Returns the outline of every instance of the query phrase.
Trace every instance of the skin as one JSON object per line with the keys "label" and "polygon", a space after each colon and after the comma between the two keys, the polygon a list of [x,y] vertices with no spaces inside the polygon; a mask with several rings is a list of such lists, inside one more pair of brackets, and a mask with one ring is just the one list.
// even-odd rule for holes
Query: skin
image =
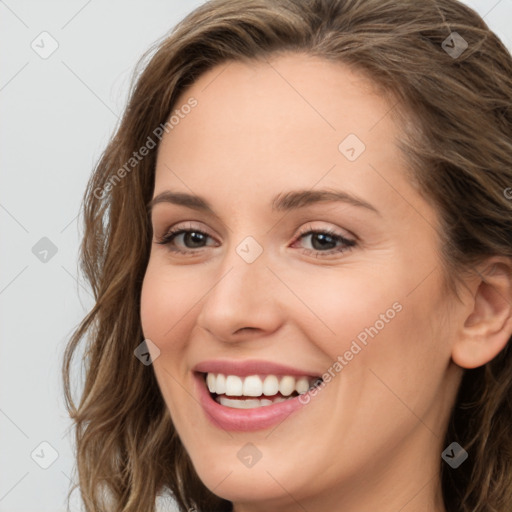
{"label": "skin", "polygon": [[[462,373],[461,366],[481,365],[498,353],[511,329],[510,310],[497,301],[491,309],[475,298],[483,288],[479,280],[471,280],[460,301],[444,291],[437,215],[430,203],[407,179],[407,165],[395,142],[401,131],[389,113],[393,103],[376,92],[369,81],[345,66],[303,55],[282,55],[265,62],[223,64],[205,73],[176,101],[177,108],[193,96],[199,104],[163,138],[158,151],[154,196],[166,190],[198,194],[211,204],[216,216],[162,201],[151,210],[154,239],[142,290],[141,317],[144,334],[161,350],[152,367],[177,430],[200,478],[213,493],[234,502],[236,512],[319,510],[401,512],[444,512],[439,483],[443,437]],[[190,369],[206,359],[263,359],[309,370],[320,376],[350,349],[352,341],[397,302],[403,307],[308,404],[275,427],[255,432],[226,432],[210,423],[199,405]],[[324,202],[287,212],[273,212],[269,206],[274,195],[297,189],[341,189],[370,203],[378,212],[343,202]],[[301,228],[329,229],[357,243],[352,248],[325,256],[314,235],[299,236]],[[208,233],[207,240],[198,246],[179,235],[170,246],[156,243],[172,227],[191,228]],[[350,162],[337,147],[352,132],[367,146],[357,160]],[[471,329],[482,329],[484,320],[504,330],[483,352]],[[248,235],[254,238],[264,251],[253,263],[247,263],[235,250]],[[242,464],[236,453],[248,443],[253,443],[263,456],[251,469]],[[507,294],[509,282],[494,275]],[[171,247],[192,251],[188,255],[172,252]]]}

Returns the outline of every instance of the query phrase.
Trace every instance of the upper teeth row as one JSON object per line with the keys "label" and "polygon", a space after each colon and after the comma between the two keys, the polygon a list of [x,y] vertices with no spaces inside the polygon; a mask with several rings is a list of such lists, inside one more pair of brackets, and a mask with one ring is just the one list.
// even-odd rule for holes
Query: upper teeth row
{"label": "upper teeth row", "polygon": [[310,387],[310,379],[307,377],[280,376],[268,375],[262,380],[259,375],[252,375],[244,377],[233,375],[229,375],[208,373],[206,379],[208,388],[211,393],[222,394],[229,396],[246,396],[257,397],[262,395],[269,396],[275,395],[279,392],[285,396],[289,396],[295,391],[300,394],[307,392]]}

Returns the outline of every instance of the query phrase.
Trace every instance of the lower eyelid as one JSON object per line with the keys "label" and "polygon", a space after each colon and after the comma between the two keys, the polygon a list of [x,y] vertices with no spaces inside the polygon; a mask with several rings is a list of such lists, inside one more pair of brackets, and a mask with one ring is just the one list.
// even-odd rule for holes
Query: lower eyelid
{"label": "lower eyelid", "polygon": [[[218,247],[219,245],[215,238],[206,232],[200,229],[180,227],[167,231],[161,237],[157,237],[156,243],[167,246],[169,251],[173,253],[190,256],[199,255],[203,249]],[[345,252],[354,248],[357,244],[357,242],[331,230],[311,229],[298,234],[292,243],[292,246],[304,238],[318,234],[326,234],[333,238],[335,242],[341,242],[341,247],[340,245],[324,250],[305,248],[299,248],[299,251],[308,255],[313,255],[317,258],[325,258],[338,256]],[[194,248],[183,248],[179,245],[173,243],[178,236],[187,234],[191,232],[200,233],[216,243]]]}

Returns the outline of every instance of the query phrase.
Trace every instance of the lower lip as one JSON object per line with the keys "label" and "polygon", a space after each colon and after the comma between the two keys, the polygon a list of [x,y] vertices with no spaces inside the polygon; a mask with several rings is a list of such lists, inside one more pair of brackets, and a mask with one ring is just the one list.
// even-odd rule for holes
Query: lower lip
{"label": "lower lip", "polygon": [[224,430],[235,431],[253,431],[266,429],[282,422],[293,413],[303,407],[303,403],[299,402],[299,396],[275,404],[249,409],[237,409],[224,406],[216,402],[212,397],[206,386],[203,374],[195,373],[195,378],[199,395],[199,400],[210,422],[215,426]]}

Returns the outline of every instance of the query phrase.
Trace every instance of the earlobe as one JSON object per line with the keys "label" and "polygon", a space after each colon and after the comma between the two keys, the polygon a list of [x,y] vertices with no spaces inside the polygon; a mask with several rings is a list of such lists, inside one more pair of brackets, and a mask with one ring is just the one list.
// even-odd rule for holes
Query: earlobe
{"label": "earlobe", "polygon": [[458,366],[469,369],[481,366],[492,360],[504,349],[512,334],[512,262],[507,259],[497,257],[487,260],[484,269],[478,271],[479,281],[474,290],[469,314],[466,314],[452,349],[452,359]]}

